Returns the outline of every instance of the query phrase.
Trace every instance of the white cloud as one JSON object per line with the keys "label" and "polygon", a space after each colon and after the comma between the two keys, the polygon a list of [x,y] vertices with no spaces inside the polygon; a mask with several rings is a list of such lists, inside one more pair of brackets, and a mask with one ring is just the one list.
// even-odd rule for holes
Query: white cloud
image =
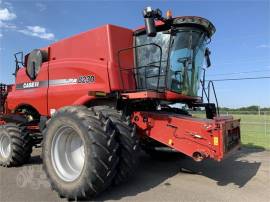
{"label": "white cloud", "polygon": [[258,45],[257,48],[270,48],[270,44],[260,44],[262,45]]}
{"label": "white cloud", "polygon": [[55,35],[53,33],[47,32],[46,28],[39,26],[27,26],[26,29],[18,30],[19,32],[29,36],[33,36],[36,37],[43,39],[49,40],[53,40],[55,39]]}
{"label": "white cloud", "polygon": [[38,33],[45,33],[46,31],[47,30],[43,27],[37,26],[27,26],[27,28],[33,32]]}
{"label": "white cloud", "polygon": [[7,22],[0,21],[0,28],[5,29],[16,29],[17,28],[16,25],[9,23],[5,23]]}
{"label": "white cloud", "polygon": [[10,12],[8,8],[2,8],[4,9],[0,9],[0,21],[9,21],[15,19],[17,17],[15,13]]}
{"label": "white cloud", "polygon": [[[11,21],[17,18],[11,3],[3,2],[1,3],[5,4],[6,8],[0,8],[0,29],[12,30],[30,36],[36,37],[47,40],[55,40],[55,35],[52,33],[47,31],[46,28],[39,26],[27,26],[23,28],[20,28],[16,26],[17,25],[11,22]],[[46,9],[46,5],[41,3],[36,3],[35,5],[38,7],[40,11],[42,11]],[[1,37],[3,36],[1,33]]]}
{"label": "white cloud", "polygon": [[38,8],[40,12],[45,11],[47,8],[48,7],[44,4],[39,2],[35,4],[37,8]]}
{"label": "white cloud", "polygon": [[12,21],[13,20],[17,17],[15,13],[11,12],[8,8],[0,8],[0,28],[3,29],[15,29],[16,27],[16,26],[10,23],[8,23],[8,21]]}

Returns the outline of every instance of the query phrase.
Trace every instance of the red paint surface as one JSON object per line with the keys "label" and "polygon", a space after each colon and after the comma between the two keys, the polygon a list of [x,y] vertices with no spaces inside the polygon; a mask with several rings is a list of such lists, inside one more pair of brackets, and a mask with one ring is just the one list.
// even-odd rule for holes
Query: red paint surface
{"label": "red paint surface", "polygon": [[[133,122],[137,125],[139,133],[143,136],[145,135],[156,140],[185,154],[192,157],[195,152],[201,153],[208,157],[212,158],[216,160],[221,160],[230,151],[240,146],[240,142],[228,151],[226,151],[225,143],[224,139],[226,139],[230,130],[235,130],[239,129],[240,125],[240,120],[234,120],[230,118],[217,119],[213,119],[215,120],[195,118],[191,117],[182,115],[174,115],[165,113],[153,112],[135,112],[133,115]],[[214,137],[218,137],[219,141],[218,145],[214,145]],[[237,131],[234,135],[239,136],[241,131]]]}
{"label": "red paint surface", "polygon": [[[49,51],[49,61],[43,64],[37,78],[33,81],[30,80],[26,73],[25,68],[21,68],[18,72],[16,80],[16,84],[20,84],[28,82],[33,82],[64,79],[77,79],[81,76],[93,75],[96,79],[95,83],[83,84],[77,84],[53,86],[46,86],[37,88],[21,90],[16,90],[14,86],[7,99],[7,109],[14,110],[22,105],[30,105],[36,109],[42,115],[50,115],[50,109],[58,109],[64,106],[76,104],[76,105],[83,104],[94,98],[88,95],[88,91],[99,91],[108,93],[112,91],[122,90],[122,85],[118,65],[118,60],[117,55],[119,50],[128,47],[132,47],[133,41],[133,31],[128,29],[110,25],[106,25],[57,42],[43,49]],[[133,55],[128,55],[123,60],[126,65],[133,66]],[[131,82],[129,86],[132,90],[134,83]],[[125,82],[131,79],[124,77]]]}

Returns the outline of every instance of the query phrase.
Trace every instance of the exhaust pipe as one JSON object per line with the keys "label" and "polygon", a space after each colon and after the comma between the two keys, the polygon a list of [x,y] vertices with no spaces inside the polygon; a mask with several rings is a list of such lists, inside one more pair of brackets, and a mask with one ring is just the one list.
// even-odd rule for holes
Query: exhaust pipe
{"label": "exhaust pipe", "polygon": [[162,17],[162,13],[160,9],[153,10],[151,7],[146,7],[143,11],[143,18],[144,16],[145,26],[146,32],[149,37],[155,37],[157,33],[156,29],[155,20],[155,19],[164,21],[166,20]]}
{"label": "exhaust pipe", "polygon": [[148,7],[143,10],[143,15],[145,23],[145,28],[148,36],[151,37],[155,37],[156,35],[156,31],[154,15],[154,9],[153,11],[151,7],[150,7]]}

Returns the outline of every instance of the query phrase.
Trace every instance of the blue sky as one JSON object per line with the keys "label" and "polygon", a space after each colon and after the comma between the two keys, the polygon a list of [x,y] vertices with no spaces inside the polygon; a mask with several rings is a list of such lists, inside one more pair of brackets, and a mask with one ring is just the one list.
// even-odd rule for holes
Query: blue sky
{"label": "blue sky", "polygon": [[[13,53],[20,51],[28,52],[33,49],[45,46],[53,42],[104,24],[115,24],[133,29],[143,24],[143,19],[141,13],[142,9],[148,6],[159,8],[165,13],[167,9],[171,9],[174,15],[180,16],[189,15],[201,16],[206,18],[213,22],[217,29],[210,46],[211,51],[212,67],[208,69],[208,79],[215,79],[249,77],[270,76],[270,1],[98,1],[25,1],[21,0],[13,1],[0,0],[0,82],[9,83],[13,83],[14,79],[12,73],[15,67]],[[270,106],[270,79],[262,80],[250,80],[217,82],[215,83],[219,101],[221,106],[232,107],[252,105]]]}

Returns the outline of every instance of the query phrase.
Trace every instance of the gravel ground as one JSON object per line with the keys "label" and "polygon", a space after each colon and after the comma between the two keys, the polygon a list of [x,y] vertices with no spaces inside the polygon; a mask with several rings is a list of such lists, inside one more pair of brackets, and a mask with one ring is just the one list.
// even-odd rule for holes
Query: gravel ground
{"label": "gravel ground", "polygon": [[[205,201],[209,202],[214,201],[249,201],[253,202],[260,201],[270,201],[270,151],[266,151],[262,149],[256,149],[244,148],[221,162],[217,162],[209,160],[199,163],[194,162],[188,158],[180,157],[170,160],[162,161],[154,160],[143,153],[140,158],[141,160],[140,166],[135,176],[126,183],[116,187],[113,187],[102,194],[98,197],[93,199],[95,201],[114,201],[114,200],[127,201]],[[42,162],[39,156],[41,149],[36,149],[33,153],[32,159],[30,163],[22,167],[16,168],[0,168],[0,202],[9,201],[13,202],[18,201],[67,201],[64,199],[60,199],[56,192],[52,192],[42,170]]]}

